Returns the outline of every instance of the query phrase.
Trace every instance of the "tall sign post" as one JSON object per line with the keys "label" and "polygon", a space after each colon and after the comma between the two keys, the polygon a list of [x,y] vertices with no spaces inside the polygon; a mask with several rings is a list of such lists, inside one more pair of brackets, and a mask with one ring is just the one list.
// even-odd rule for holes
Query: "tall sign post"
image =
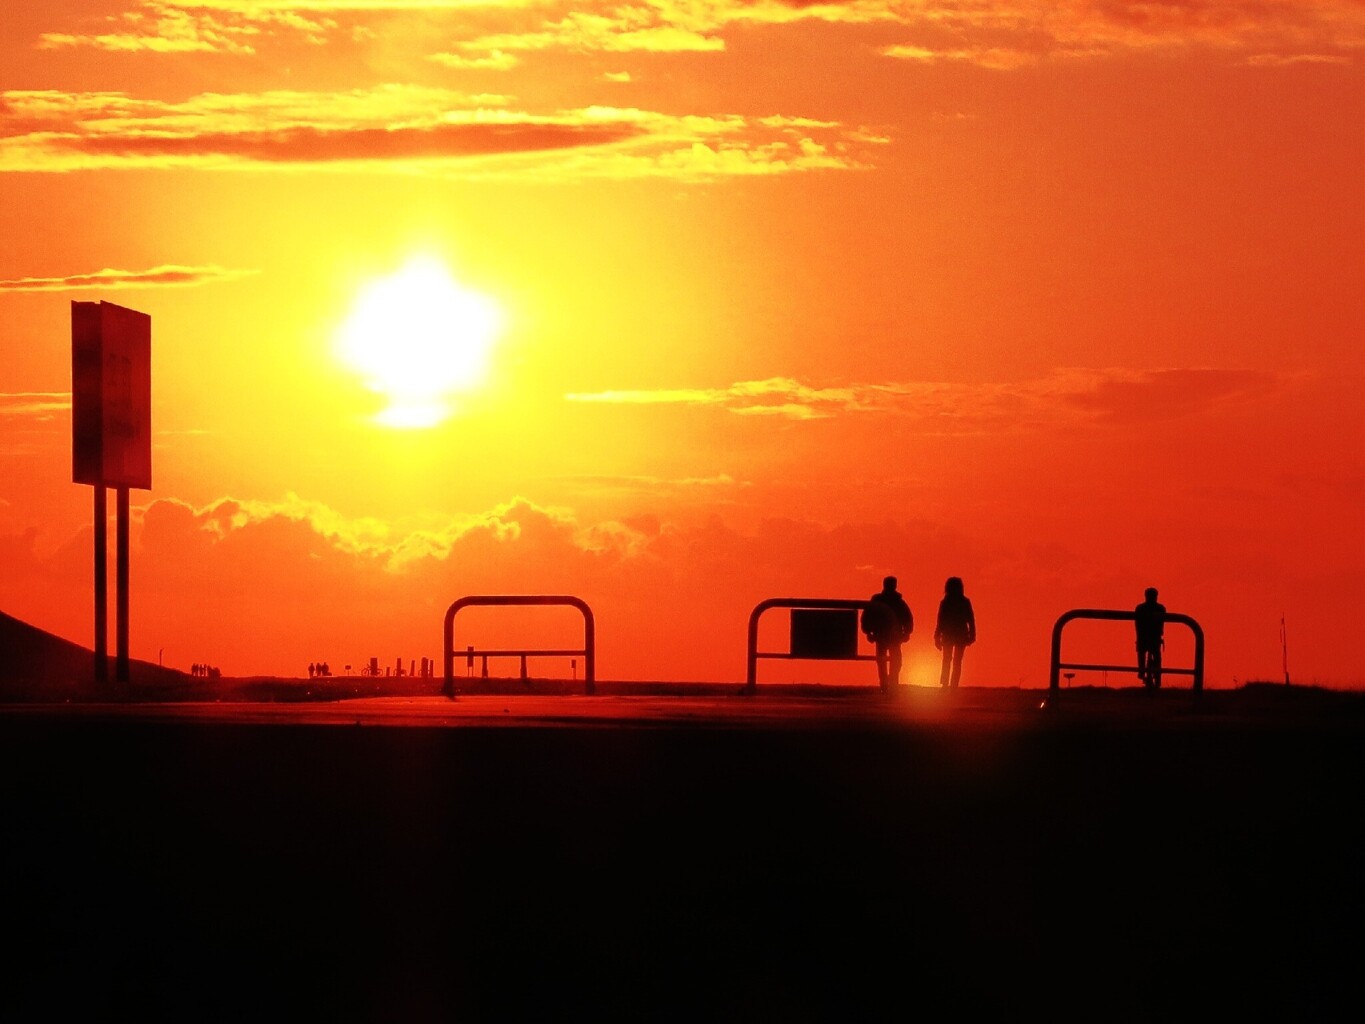
{"label": "tall sign post", "polygon": [[129,488],[151,488],[151,438],[150,315],[110,303],[72,301],[72,393],[73,481],[94,486],[94,521],[95,679],[107,681],[107,487],[116,491],[116,680],[129,681]]}

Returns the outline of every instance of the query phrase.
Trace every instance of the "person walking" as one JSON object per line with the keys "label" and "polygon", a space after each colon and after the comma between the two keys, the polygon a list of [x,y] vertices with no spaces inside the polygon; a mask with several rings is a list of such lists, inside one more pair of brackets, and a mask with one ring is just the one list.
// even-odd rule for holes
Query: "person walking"
{"label": "person walking", "polygon": [[861,629],[867,638],[875,647],[879,684],[882,690],[889,692],[900,685],[900,673],[902,665],[901,645],[909,639],[913,629],[913,617],[910,609],[897,588],[896,576],[885,576],[882,591],[872,595],[861,616]]}
{"label": "person walking", "polygon": [[941,687],[958,687],[960,681],[962,661],[966,648],[976,641],[976,622],[971,601],[965,596],[964,585],[960,577],[953,576],[946,579],[944,595],[939,605],[934,637],[935,648],[942,652],[942,662],[940,682]]}

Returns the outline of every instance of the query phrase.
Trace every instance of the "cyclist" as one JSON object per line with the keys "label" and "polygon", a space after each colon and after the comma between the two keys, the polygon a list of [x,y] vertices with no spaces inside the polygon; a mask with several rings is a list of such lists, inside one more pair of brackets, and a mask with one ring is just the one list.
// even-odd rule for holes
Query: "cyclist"
{"label": "cyclist", "polygon": [[1145,686],[1152,690],[1160,687],[1161,664],[1161,654],[1164,643],[1164,622],[1166,614],[1165,606],[1157,601],[1158,593],[1156,587],[1148,587],[1144,593],[1145,600],[1135,608],[1136,643],[1138,673]]}

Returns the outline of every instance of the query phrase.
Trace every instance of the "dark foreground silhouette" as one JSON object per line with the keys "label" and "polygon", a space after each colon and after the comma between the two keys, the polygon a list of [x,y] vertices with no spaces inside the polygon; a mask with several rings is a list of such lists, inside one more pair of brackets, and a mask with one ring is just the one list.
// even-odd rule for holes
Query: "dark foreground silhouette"
{"label": "dark foreground silhouette", "polygon": [[[820,714],[770,727],[705,721],[404,726],[230,724],[20,706],[0,709],[0,866],[11,938],[0,995],[0,1019],[485,1021],[591,1019],[647,1021],[849,1021],[953,1011],[987,1019],[1324,1019],[1359,998],[1354,935],[1365,907],[1356,850],[1356,806],[1365,775],[1365,720],[1354,715],[1199,717],[1188,707],[1164,721],[1029,713],[853,723]],[[1164,706],[1175,692],[1153,701],[1134,689],[1134,706]],[[931,692],[948,705],[971,694]]]}
{"label": "dark foreground silhouette", "polygon": [[1067,691],[1053,699],[1043,691],[929,690],[937,713],[901,715],[874,690],[867,703],[885,714],[833,714],[819,703],[779,719],[708,717],[704,709],[652,720],[497,716],[458,725],[379,725],[336,700],[322,725],[173,716],[159,707],[0,704],[0,873],[11,940],[3,960],[0,1020],[194,1020],[537,1021],[585,1018],[642,1021],[852,1021],[931,1013],[944,1006],[963,1016],[1060,1020],[1331,1019],[1360,997],[1353,935],[1365,913],[1365,878],[1356,862],[1357,803],[1365,780],[1365,696],[1277,686],[1230,693]]}

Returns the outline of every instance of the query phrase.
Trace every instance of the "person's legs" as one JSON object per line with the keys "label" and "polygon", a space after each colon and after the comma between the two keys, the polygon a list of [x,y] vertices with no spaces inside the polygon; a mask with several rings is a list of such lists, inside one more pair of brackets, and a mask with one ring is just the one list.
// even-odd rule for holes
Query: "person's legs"
{"label": "person's legs", "polygon": [[888,666],[889,652],[887,644],[877,642],[875,652],[879,686],[883,689],[887,688],[889,667]]}
{"label": "person's legs", "polygon": [[965,650],[965,646],[961,644],[955,644],[951,646],[952,660],[951,687],[957,688],[959,684],[963,657]]}
{"label": "person's legs", "polygon": [[890,686],[899,686],[902,663],[901,646],[898,642],[890,644],[889,659],[889,671],[888,675]]}
{"label": "person's legs", "polygon": [[952,658],[952,652],[953,648],[951,644],[945,643],[942,648],[942,659],[940,679],[941,688],[949,686]]}

